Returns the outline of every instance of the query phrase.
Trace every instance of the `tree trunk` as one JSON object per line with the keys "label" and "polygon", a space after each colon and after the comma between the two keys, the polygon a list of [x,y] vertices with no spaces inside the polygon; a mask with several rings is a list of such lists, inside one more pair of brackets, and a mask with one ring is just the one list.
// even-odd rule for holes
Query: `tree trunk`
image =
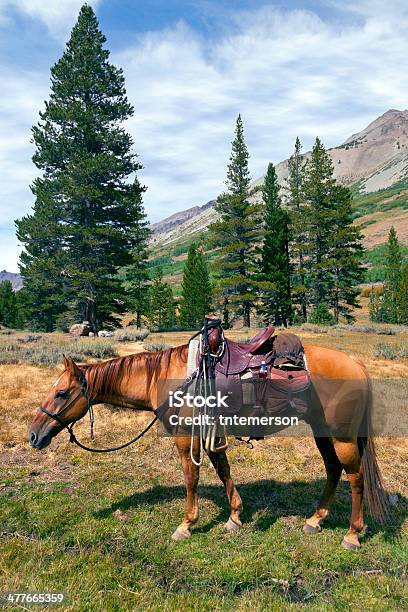
{"label": "tree trunk", "polygon": [[85,314],[85,318],[90,324],[92,330],[95,335],[97,335],[99,330],[98,325],[96,313],[96,306],[95,301],[91,298],[87,298],[86,305]]}
{"label": "tree trunk", "polygon": [[243,312],[243,322],[244,326],[249,328],[250,326],[250,306],[248,302],[246,302],[244,303]]}

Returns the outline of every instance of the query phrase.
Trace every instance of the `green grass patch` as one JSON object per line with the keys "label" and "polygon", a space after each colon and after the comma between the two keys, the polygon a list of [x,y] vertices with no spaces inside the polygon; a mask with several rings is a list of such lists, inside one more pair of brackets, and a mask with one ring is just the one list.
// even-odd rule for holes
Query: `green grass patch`
{"label": "green grass patch", "polygon": [[[0,591],[66,591],[72,610],[214,610],[359,609],[405,609],[407,550],[395,527],[382,531],[374,526],[357,553],[342,549],[340,543],[347,527],[350,499],[346,483],[341,483],[337,504],[322,533],[315,537],[302,534],[303,517],[313,508],[323,481],[248,481],[238,486],[244,502],[244,526],[240,533],[228,534],[221,527],[229,515],[223,487],[207,482],[200,487],[202,517],[190,540],[176,543],[169,538],[184,513],[184,486],[176,483],[164,473],[158,474],[152,469],[135,469],[129,479],[129,463],[112,460],[94,460],[84,457],[84,462],[74,466],[70,482],[38,482],[31,476],[17,477],[18,468],[0,469],[0,481],[9,483],[1,490],[0,516],[2,527],[2,545],[0,553]],[[404,510],[402,499],[394,524],[401,525]]]}

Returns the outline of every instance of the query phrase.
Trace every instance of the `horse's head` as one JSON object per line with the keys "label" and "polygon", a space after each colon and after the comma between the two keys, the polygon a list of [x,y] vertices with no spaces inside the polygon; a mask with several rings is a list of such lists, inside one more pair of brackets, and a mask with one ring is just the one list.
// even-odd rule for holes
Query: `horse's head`
{"label": "horse's head", "polygon": [[67,425],[80,419],[87,413],[88,405],[85,372],[70,358],[64,357],[65,370],[51,388],[44,402],[37,412],[29,429],[28,438],[32,448],[42,449],[48,446],[53,438]]}

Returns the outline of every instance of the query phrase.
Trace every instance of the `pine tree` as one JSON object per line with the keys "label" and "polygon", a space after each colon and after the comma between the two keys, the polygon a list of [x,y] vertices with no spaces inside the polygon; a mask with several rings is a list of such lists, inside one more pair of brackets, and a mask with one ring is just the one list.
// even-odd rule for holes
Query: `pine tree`
{"label": "pine tree", "polygon": [[363,279],[362,257],[363,253],[362,238],[360,229],[353,225],[352,206],[352,197],[349,189],[337,184],[333,189],[331,196],[334,212],[331,225],[328,247],[327,271],[331,274],[332,284],[326,295],[325,300],[328,306],[332,307],[335,320],[338,324],[341,315],[349,322],[354,321],[353,309],[360,307],[357,301],[357,297],[359,293],[359,284]]}
{"label": "pine tree", "polygon": [[148,267],[148,241],[150,234],[149,225],[147,221],[145,211],[140,197],[139,202],[135,203],[135,215],[134,219],[135,225],[132,238],[133,245],[132,256],[132,264],[126,268],[125,274],[127,291],[130,299],[130,307],[134,310],[135,314],[136,326],[141,328],[142,320],[142,316],[147,315],[148,305],[149,278]]}
{"label": "pine tree", "polygon": [[162,269],[158,267],[152,281],[149,290],[148,322],[150,327],[156,329],[165,329],[171,327],[175,324],[176,320],[175,306],[174,299],[171,287],[167,282],[163,281],[163,274]]}
{"label": "pine tree", "polygon": [[17,305],[16,297],[11,282],[6,280],[0,283],[0,324],[10,328],[16,328],[18,320]]}
{"label": "pine tree", "polygon": [[288,175],[286,188],[287,194],[287,206],[289,214],[290,224],[290,251],[292,260],[291,275],[291,290],[292,300],[299,304],[302,318],[305,322],[307,317],[307,302],[305,276],[306,274],[305,263],[306,256],[305,251],[305,244],[307,232],[307,216],[305,213],[305,205],[303,189],[304,179],[304,163],[301,151],[302,146],[298,137],[296,137],[295,148],[293,155],[288,159]]}
{"label": "pine tree", "polygon": [[211,296],[212,290],[209,276],[208,269],[202,249],[198,249],[195,243],[192,243],[189,248],[187,259],[184,267],[183,274],[180,308],[180,321],[181,325],[194,329],[201,327],[203,320],[205,314],[209,312],[211,305]]}
{"label": "pine tree", "polygon": [[395,228],[392,226],[390,230],[387,243],[386,262],[386,275],[384,299],[389,315],[389,322],[398,323],[398,298],[401,280],[402,278],[402,253]]}
{"label": "pine tree", "polygon": [[20,257],[20,272],[24,280],[24,286],[19,293],[27,323],[30,329],[49,332],[54,331],[59,317],[66,311],[70,298],[66,268],[66,252],[63,247],[63,239],[64,229],[61,224],[62,216],[59,212],[59,208],[52,196],[53,185],[49,185],[50,189],[44,188],[42,179],[36,179],[32,188],[33,193],[37,195],[33,214],[25,216],[17,222],[17,238],[25,245]]}
{"label": "pine tree", "polygon": [[405,263],[402,268],[401,277],[398,292],[397,298],[398,308],[398,322],[404,325],[408,325],[408,263]]}
{"label": "pine tree", "polygon": [[[119,269],[132,264],[132,253],[136,245],[135,234],[142,190],[137,180],[130,184],[126,179],[141,167],[132,151],[132,139],[120,125],[134,113],[126,97],[123,73],[108,61],[109,53],[103,46],[106,41],[91,7],[85,4],[81,9],[63,55],[51,70],[51,97],[33,130],[33,139],[37,148],[32,161],[44,173],[33,182],[32,190],[36,199],[33,214],[17,222],[18,234],[26,249],[20,264],[27,292],[31,294],[32,308],[41,304],[44,296],[42,284],[46,285],[48,296],[45,301],[47,328],[52,329],[58,311],[72,305],[77,318],[89,320],[95,332],[103,324],[113,323],[117,320],[112,313],[121,313],[127,308],[122,285],[117,273]],[[47,234],[51,240],[47,246]]]}
{"label": "pine tree", "polygon": [[383,295],[376,300],[372,294],[370,316],[375,321],[390,323],[399,323],[403,315],[404,305],[401,313],[401,304],[404,304],[404,299],[402,294],[403,286],[405,281],[402,267],[403,261],[401,248],[395,228],[391,227],[388,237],[386,248],[385,262],[386,266],[386,275]]}
{"label": "pine tree", "polygon": [[316,138],[310,158],[306,163],[303,191],[306,204],[303,210],[307,226],[305,245],[305,251],[307,255],[306,266],[307,272],[306,283],[309,302],[316,306],[321,303],[327,303],[327,294],[333,286],[333,278],[329,258],[331,234],[335,221],[335,203],[333,195],[336,185],[333,175],[334,170],[331,158],[325,150],[319,138]]}
{"label": "pine tree", "polygon": [[235,137],[232,143],[232,151],[228,168],[226,181],[227,191],[217,198],[215,207],[221,218],[210,226],[214,239],[220,248],[216,264],[218,280],[218,288],[225,318],[229,318],[229,309],[233,308],[237,316],[242,316],[244,325],[250,327],[251,310],[258,297],[257,275],[258,269],[256,244],[261,234],[261,225],[259,217],[260,208],[259,204],[249,202],[249,193],[250,177],[248,165],[248,151],[245,143],[242,119],[239,114],[236,124]]}
{"label": "pine tree", "polygon": [[263,190],[265,234],[262,248],[261,271],[261,285],[264,289],[263,306],[263,311],[265,323],[271,323],[287,325],[291,318],[290,270],[288,245],[289,241],[288,226],[288,213],[283,209],[279,191],[279,186],[274,165],[270,162],[265,178]]}

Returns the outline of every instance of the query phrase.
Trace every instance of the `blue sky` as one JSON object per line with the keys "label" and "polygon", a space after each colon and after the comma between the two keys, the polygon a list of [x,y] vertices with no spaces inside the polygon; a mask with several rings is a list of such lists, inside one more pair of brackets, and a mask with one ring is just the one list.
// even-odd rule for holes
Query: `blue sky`
{"label": "blue sky", "polygon": [[[318,134],[327,146],[335,146],[390,108],[407,108],[408,6],[407,0],[348,0],[267,2],[255,0],[92,0],[106,38],[112,61],[124,69],[129,99],[135,107],[135,115],[126,125],[135,140],[135,150],[144,166],[139,178],[148,186],[144,203],[150,219],[156,221],[178,210],[204,203],[222,191],[236,116],[240,112],[244,120],[252,174],[255,179],[263,173],[269,161],[277,162],[290,155],[296,135],[300,137],[306,150]],[[14,233],[14,219],[30,211],[33,201],[29,185],[37,172],[30,158],[33,152],[30,130],[49,94],[49,68],[60,56],[82,2],[77,0],[0,0],[0,236],[0,269],[17,270],[19,248]]]}

